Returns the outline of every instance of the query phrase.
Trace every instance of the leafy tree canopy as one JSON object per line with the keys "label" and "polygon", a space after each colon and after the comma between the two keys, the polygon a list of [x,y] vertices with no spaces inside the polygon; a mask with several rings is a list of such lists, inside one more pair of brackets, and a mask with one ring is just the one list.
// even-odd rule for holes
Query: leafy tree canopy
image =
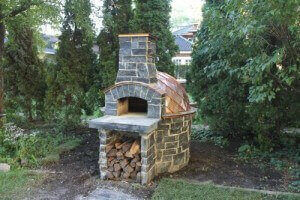
{"label": "leafy tree canopy", "polygon": [[[97,72],[96,58],[92,50],[94,37],[93,28],[90,18],[91,10],[91,5],[89,1],[85,0],[65,0],[64,13],[65,17],[64,19],[57,57],[57,64],[48,70],[47,82],[49,89],[47,92],[47,105],[51,114],[54,114],[56,119],[59,119],[66,126],[76,125],[80,120],[83,110],[90,114],[93,110],[93,106],[88,100],[87,96],[90,90],[95,85],[95,78],[94,76]],[[92,94],[98,95],[93,90]]]}
{"label": "leafy tree canopy", "polygon": [[102,82],[102,88],[106,88],[113,84],[115,80],[118,68],[119,60],[118,61],[119,51],[119,44],[118,35],[124,33],[130,33],[131,31],[130,26],[129,28],[128,22],[132,20],[133,16],[132,7],[132,0],[105,0],[103,6],[103,20],[104,28],[100,33],[98,37],[98,44],[101,49],[100,52],[100,63]]}
{"label": "leafy tree canopy", "polygon": [[148,33],[152,34],[153,36],[157,37],[157,54],[158,60],[157,62],[158,70],[166,72],[172,75],[174,74],[174,65],[172,62],[172,58],[178,50],[178,48],[175,44],[173,36],[170,30],[170,15],[171,9],[170,0],[136,0],[135,3],[136,4],[134,20],[131,23],[132,28],[135,32]]}
{"label": "leafy tree canopy", "polygon": [[193,63],[188,84],[189,89],[200,105],[200,116],[215,129],[230,133],[239,133],[243,132],[274,136],[284,127],[299,125],[299,103],[300,51],[299,0],[260,0],[244,1],[234,0],[230,1],[224,0],[209,0],[204,9],[204,21],[198,35],[193,54]]}

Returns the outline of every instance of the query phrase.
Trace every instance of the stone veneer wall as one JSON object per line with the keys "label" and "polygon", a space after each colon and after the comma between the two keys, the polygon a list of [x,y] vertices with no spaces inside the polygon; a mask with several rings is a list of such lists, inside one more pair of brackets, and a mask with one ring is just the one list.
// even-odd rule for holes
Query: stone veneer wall
{"label": "stone veneer wall", "polygon": [[126,81],[131,81],[147,83],[147,84],[157,82],[156,74],[155,59],[156,45],[154,39],[148,34],[137,34],[135,35],[120,35],[119,38],[120,51],[119,52],[119,68],[116,80],[116,83]]}
{"label": "stone veneer wall", "polygon": [[179,116],[167,119],[163,119],[160,123],[157,130],[155,137],[156,153],[157,157],[156,158],[156,174],[165,173],[167,172],[172,173],[184,167],[188,164],[190,155],[190,137],[193,114],[183,116]]}
{"label": "stone veneer wall", "polygon": [[[150,133],[141,135],[141,158],[142,163],[141,172],[141,184],[148,184],[156,175],[167,172],[172,173],[179,170],[187,165],[189,161],[190,153],[189,145],[190,141],[190,136],[193,114],[188,114],[190,115],[179,116],[168,119],[163,119],[160,123],[157,130]],[[100,175],[101,179],[106,179],[107,161],[106,153],[105,149],[108,144],[116,140],[123,133],[118,134],[105,130],[99,130],[100,143],[99,162]]]}
{"label": "stone veneer wall", "polygon": [[134,97],[143,99],[147,101],[148,107],[148,111],[147,116],[150,118],[161,118],[161,114],[162,116],[164,111],[162,108],[164,108],[164,95],[161,94],[155,91],[155,90],[144,84],[135,82],[127,83],[126,82],[114,86],[114,87],[105,92],[105,113],[106,115],[110,115],[117,116],[117,109],[118,99],[120,99],[126,97]]}

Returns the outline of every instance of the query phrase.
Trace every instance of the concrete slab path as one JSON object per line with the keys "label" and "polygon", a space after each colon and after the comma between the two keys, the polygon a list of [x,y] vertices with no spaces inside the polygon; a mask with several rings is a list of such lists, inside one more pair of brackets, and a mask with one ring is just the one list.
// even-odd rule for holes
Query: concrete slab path
{"label": "concrete slab path", "polygon": [[90,195],[86,197],[80,196],[79,196],[74,200],[137,200],[139,199],[129,194],[126,194],[123,192],[111,189],[107,189],[99,188],[88,194]]}

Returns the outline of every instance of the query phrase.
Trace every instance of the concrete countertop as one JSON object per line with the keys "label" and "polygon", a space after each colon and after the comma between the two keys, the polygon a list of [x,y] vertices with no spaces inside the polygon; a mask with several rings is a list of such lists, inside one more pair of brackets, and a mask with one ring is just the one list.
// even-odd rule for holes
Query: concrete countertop
{"label": "concrete countertop", "polygon": [[143,134],[149,133],[158,128],[158,123],[161,119],[152,118],[148,118],[147,116],[143,114],[132,113],[130,114],[119,116],[113,116],[107,115],[100,118],[94,119],[89,121],[89,127],[92,128],[98,129],[113,130],[117,131],[134,132],[136,133]]}

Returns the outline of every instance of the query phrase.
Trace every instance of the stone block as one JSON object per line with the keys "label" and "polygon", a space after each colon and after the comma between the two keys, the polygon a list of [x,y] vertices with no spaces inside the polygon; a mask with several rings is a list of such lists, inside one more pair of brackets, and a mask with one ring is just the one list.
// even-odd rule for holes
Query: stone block
{"label": "stone block", "polygon": [[135,55],[133,56],[138,55],[146,55],[146,49],[132,49],[132,55]]}
{"label": "stone block", "polygon": [[181,142],[180,145],[182,148],[182,150],[185,150],[189,148],[189,142]]}
{"label": "stone block", "polygon": [[172,148],[174,149],[167,149],[163,150],[163,156],[168,155],[173,155],[177,153],[177,152],[176,148]]}
{"label": "stone block", "polygon": [[169,133],[171,134],[169,135],[177,135],[181,133],[182,132],[181,129],[173,130],[171,129]]}
{"label": "stone block", "polygon": [[142,86],[141,89],[141,96],[139,96],[143,99],[147,99],[146,98],[148,92],[148,88],[144,86]]}
{"label": "stone block", "polygon": [[148,65],[148,69],[150,78],[151,77],[156,77],[156,75],[157,71],[155,65],[149,64]]}
{"label": "stone block", "polygon": [[145,172],[141,172],[141,181],[143,185],[146,185],[147,184],[149,179],[148,178],[148,174]]}
{"label": "stone block", "polygon": [[165,136],[164,139],[165,142],[173,142],[178,141],[178,136],[177,138],[174,134],[173,136]]}
{"label": "stone block", "polygon": [[131,54],[131,42],[121,42],[120,45],[119,53],[123,56],[130,56]]}
{"label": "stone block", "polygon": [[147,151],[150,147],[149,142],[149,138],[145,136],[142,136],[141,139],[141,151]]}
{"label": "stone block", "polygon": [[154,133],[153,133],[149,135],[149,144],[150,148],[152,146],[154,146],[155,142]]}
{"label": "stone block", "polygon": [[150,83],[150,80],[148,78],[136,77],[132,77],[132,79],[131,77],[132,81],[145,83],[148,84]]}
{"label": "stone block", "polygon": [[142,67],[138,65],[140,64],[138,64],[137,72],[137,76],[141,78],[148,78],[149,76],[148,72],[146,67]]}
{"label": "stone block", "polygon": [[148,104],[148,117],[151,118],[160,118],[161,116],[161,107],[159,106]]}
{"label": "stone block", "polygon": [[152,99],[150,103],[154,105],[161,105],[162,99],[160,98],[152,98]]}
{"label": "stone block", "polygon": [[173,156],[174,161],[173,162],[174,165],[179,165],[185,162],[185,152],[181,152],[183,153],[180,153],[176,155]]}
{"label": "stone block", "polygon": [[156,145],[157,149],[165,149],[165,143],[161,142],[162,143],[157,143]]}
{"label": "stone block", "polygon": [[133,85],[129,85],[129,90],[128,95],[132,97],[134,97],[134,92],[135,86]]}
{"label": "stone block", "polygon": [[11,166],[5,163],[0,163],[0,172],[9,172],[11,167],[9,167]]}
{"label": "stone block", "polygon": [[171,148],[179,148],[179,142],[177,141],[173,142],[167,142],[165,143],[165,147],[166,149]]}
{"label": "stone block", "polygon": [[169,162],[173,160],[173,156],[175,155],[163,155],[162,157],[162,161],[165,162]]}
{"label": "stone block", "polygon": [[126,64],[122,62],[119,62],[119,69],[126,69]]}
{"label": "stone block", "polygon": [[117,89],[115,88],[114,87],[111,91],[112,94],[114,99],[119,99]]}
{"label": "stone block", "polygon": [[138,44],[138,48],[141,49],[146,49],[146,42],[139,42]]}
{"label": "stone block", "polygon": [[126,63],[126,69],[131,70],[136,70],[137,68],[137,64],[135,63]]}
{"label": "stone block", "polygon": [[122,87],[123,89],[124,97],[128,95],[127,94],[129,93],[129,86],[127,85],[123,85]]}
{"label": "stone block", "polygon": [[119,98],[123,98],[126,94],[124,93],[123,86],[119,86],[118,88],[117,86],[118,96]]}
{"label": "stone block", "polygon": [[160,124],[158,130],[166,131],[170,130],[170,126],[172,125],[169,124]]}
{"label": "stone block", "polygon": [[117,108],[117,103],[113,103],[107,102],[105,104],[105,109],[112,109],[112,110]]}
{"label": "stone block", "polygon": [[109,109],[105,109],[105,114],[108,115],[116,116],[117,114],[117,110]]}
{"label": "stone block", "polygon": [[123,42],[130,42],[131,41],[131,37],[119,37],[119,43],[121,44]]}
{"label": "stone block", "polygon": [[146,97],[148,101],[151,101],[153,96],[155,92],[151,89],[150,88],[147,94],[147,97]]}
{"label": "stone block", "polygon": [[162,159],[162,151],[161,150],[157,150],[156,153],[156,162],[160,162]]}
{"label": "stone block", "polygon": [[176,122],[178,123],[173,123],[171,124],[171,128],[172,132],[173,130],[177,131],[175,130],[181,130],[182,126],[183,128],[183,123],[181,122]]}
{"label": "stone block", "polygon": [[147,60],[146,56],[124,56],[123,58],[123,62],[143,62],[143,63],[147,62]]}
{"label": "stone block", "polygon": [[131,48],[134,49],[138,49],[139,47],[139,42],[135,41],[133,43],[132,41]]}
{"label": "stone block", "polygon": [[181,133],[179,136],[179,139],[180,143],[188,143],[189,139],[188,141],[188,132],[183,132],[185,133]]}
{"label": "stone block", "polygon": [[172,122],[175,123],[182,123],[184,121],[184,117],[182,115],[181,117],[177,117],[172,119]]}
{"label": "stone block", "polygon": [[118,77],[127,76],[131,76],[129,77],[133,76],[137,76],[137,74],[136,70],[119,70],[118,73]]}
{"label": "stone block", "polygon": [[136,37],[132,37],[132,42],[138,42],[139,41],[139,37],[137,35]]}
{"label": "stone block", "polygon": [[162,131],[158,131],[156,134],[156,135],[155,139],[156,143],[161,143],[163,140],[163,136],[164,138],[163,133]]}
{"label": "stone block", "polygon": [[170,167],[171,167],[171,164],[173,163],[169,162],[161,162],[163,163],[159,163],[156,167],[156,172],[157,174],[164,173],[168,172]]}
{"label": "stone block", "polygon": [[127,81],[131,81],[131,77],[117,77],[116,79],[116,83]]}
{"label": "stone block", "polygon": [[113,96],[110,90],[106,92],[105,97],[105,101],[111,102],[115,101],[114,100]]}

